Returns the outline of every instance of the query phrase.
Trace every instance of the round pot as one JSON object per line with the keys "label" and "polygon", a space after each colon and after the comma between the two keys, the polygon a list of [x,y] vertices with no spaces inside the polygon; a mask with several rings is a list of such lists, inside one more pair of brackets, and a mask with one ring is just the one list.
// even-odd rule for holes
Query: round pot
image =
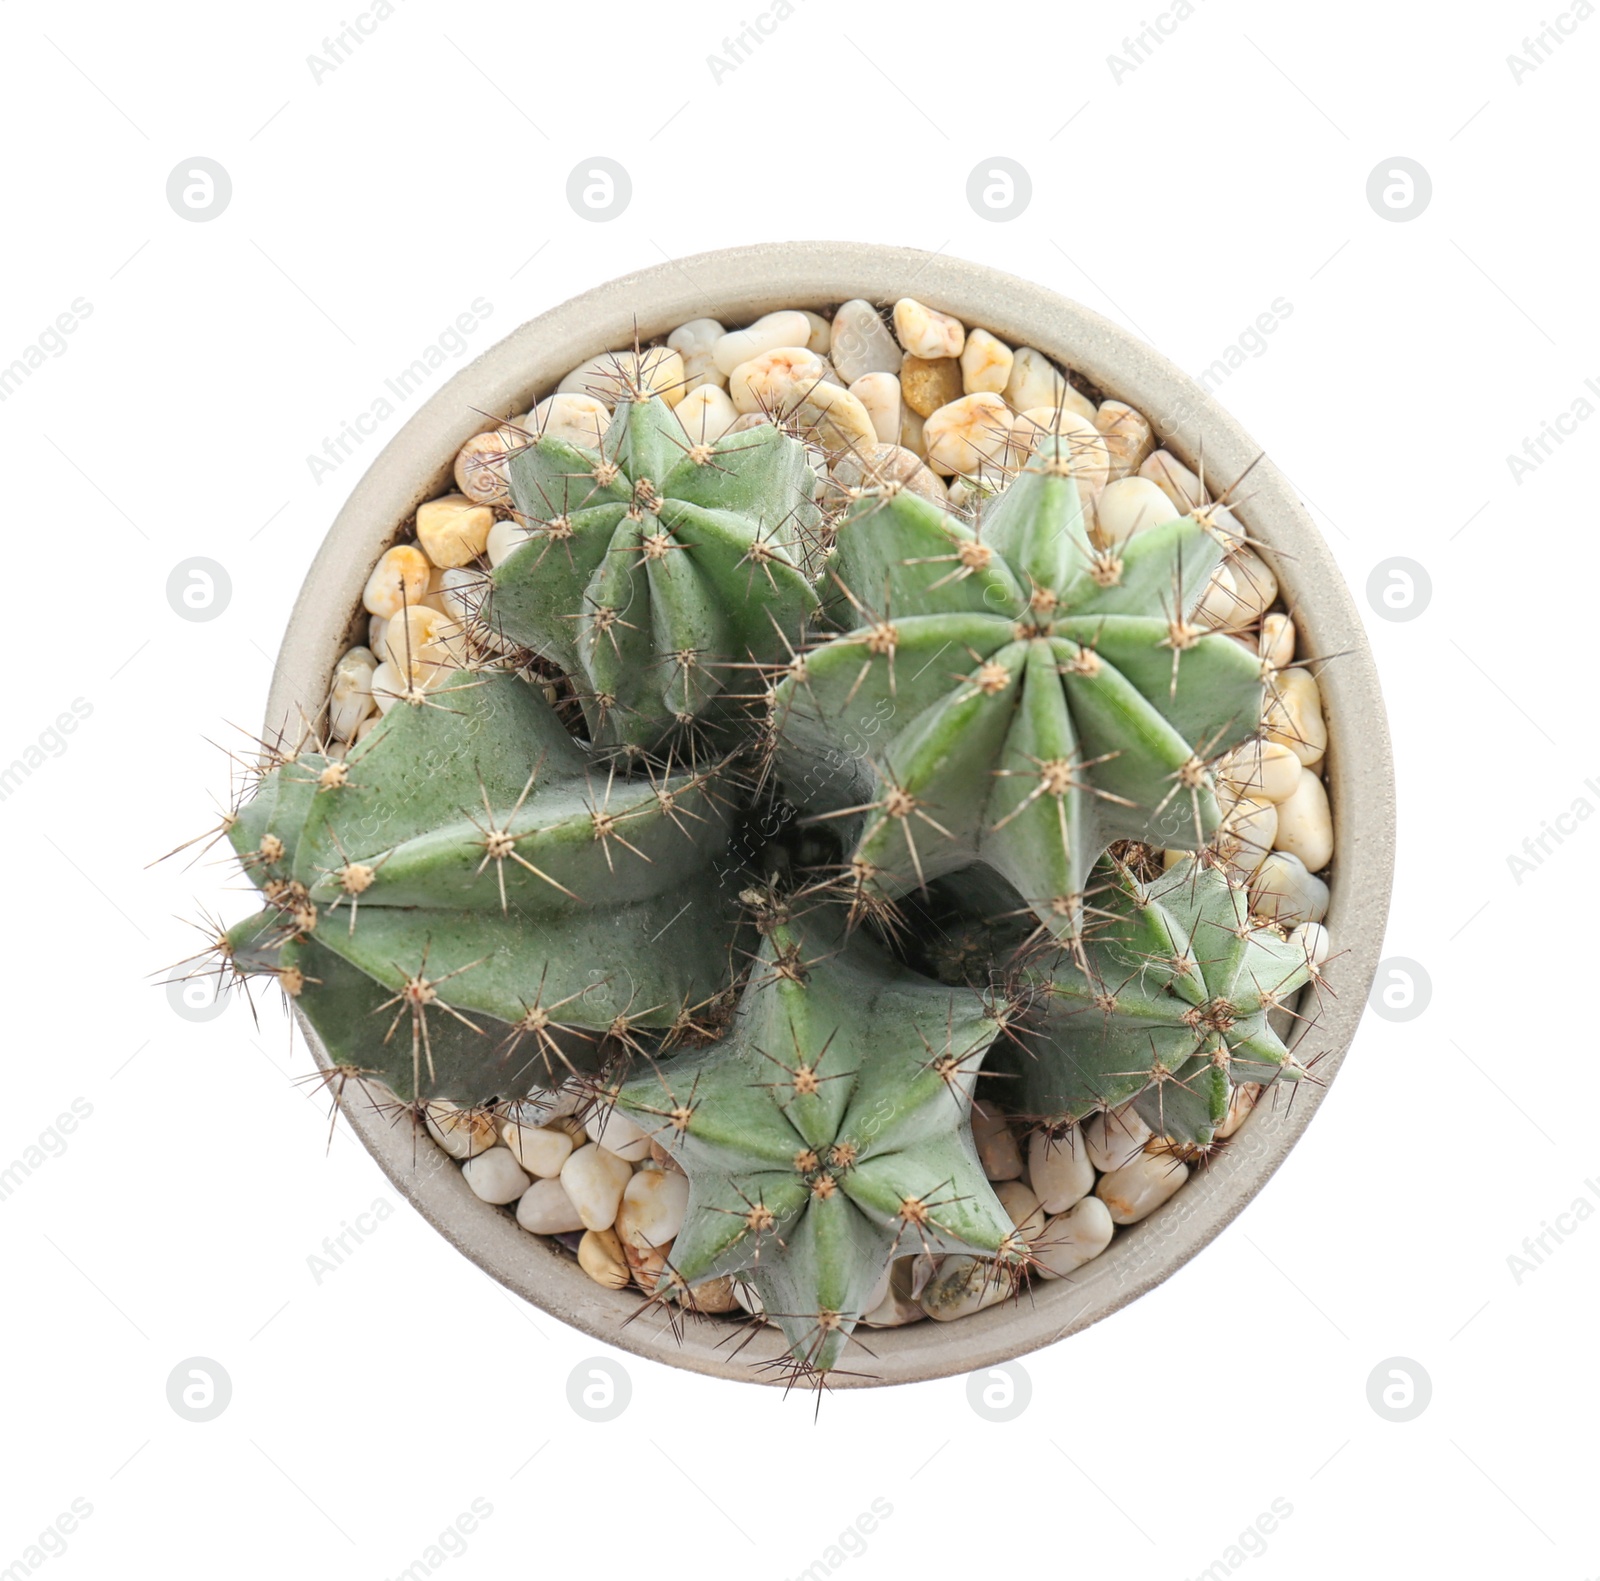
{"label": "round pot", "polygon": [[[1383,940],[1393,866],[1393,775],[1384,706],[1369,646],[1339,568],[1288,482],[1226,411],[1182,372],[1129,333],[1053,291],[987,267],[914,249],[849,242],[760,243],[652,266],[587,292],[528,322],[460,371],[419,409],[373,462],[330,529],[292,611],[269,696],[265,736],[295,738],[302,717],[315,717],[326,699],[333,666],[356,630],[362,589],[373,565],[424,501],[448,490],[454,457],[464,440],[487,426],[483,414],[524,412],[574,366],[607,350],[665,334],[687,319],[709,315],[735,326],[780,307],[822,307],[858,297],[885,304],[909,294],[1016,345],[1031,345],[1147,415],[1165,446],[1192,467],[1230,483],[1251,467],[1246,501],[1235,510],[1273,567],[1309,653],[1341,655],[1320,675],[1330,728],[1327,773],[1337,840],[1327,924],[1339,954],[1319,1023],[1298,1031],[1323,1083],[1336,1073],[1360,1019]],[[1173,1197],[1070,1279],[1035,1285],[1027,1300],[1003,1303],[949,1325],[931,1321],[871,1333],[871,1374],[834,1374],[836,1388],[924,1380],[996,1365],[1082,1330],[1154,1287],[1208,1244],[1265,1184],[1316,1113],[1325,1087],[1307,1084],[1294,1103],[1261,1103],[1231,1141]],[[725,1320],[688,1320],[677,1339],[655,1312],[624,1327],[642,1297],[596,1285],[552,1244],[521,1230],[509,1214],[480,1202],[444,1151],[357,1102],[346,1117],[398,1191],[450,1242],[498,1281],[536,1306],[607,1343],[665,1363],[742,1381],[764,1381],[753,1365],[784,1353],[777,1331],[768,1328],[734,1357]],[[327,1057],[303,1018],[300,1025],[320,1063]]]}

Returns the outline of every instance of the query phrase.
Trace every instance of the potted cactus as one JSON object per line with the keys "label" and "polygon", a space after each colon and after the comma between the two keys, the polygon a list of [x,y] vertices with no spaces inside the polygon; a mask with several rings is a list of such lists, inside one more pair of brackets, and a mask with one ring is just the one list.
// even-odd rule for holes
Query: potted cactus
{"label": "potted cactus", "polygon": [[[1193,389],[1089,315],[1003,276],[884,249],[819,247],[780,255],[793,278],[774,285],[765,248],[707,257],[695,277],[722,281],[729,322],[678,319],[668,274],[650,270],[536,322],[453,381],[384,453],[331,534],[291,625],[261,768],[225,828],[262,905],[215,942],[224,972],[282,986],[352,1123],[423,1212],[514,1289],[610,1340],[735,1375],[729,1325],[754,1323],[757,1376],[858,1383],[963,1370],[1030,1348],[1120,1305],[1213,1235],[1282,1157],[1342,1052],[1354,1021],[1317,1003],[1332,927],[1339,931],[1341,989],[1358,1002],[1374,962],[1387,886],[1387,761],[1360,638],[1337,580],[1283,594],[1289,555],[1327,560],[1278,479],[1204,401],[1158,431]],[[1359,706],[1366,806],[1325,780],[1329,739]],[[1201,439],[1267,500],[1214,497],[1175,452]],[[1303,632],[1308,615],[1346,654],[1326,712]],[[1333,869],[1327,834],[1335,815],[1363,860]]]}

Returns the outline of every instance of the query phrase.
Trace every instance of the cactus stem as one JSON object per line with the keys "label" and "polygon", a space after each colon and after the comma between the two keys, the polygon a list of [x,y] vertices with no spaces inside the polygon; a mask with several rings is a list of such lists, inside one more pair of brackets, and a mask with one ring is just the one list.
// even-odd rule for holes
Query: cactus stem
{"label": "cactus stem", "polygon": [[[402,1021],[409,1015],[412,1029],[413,1092],[421,1091],[421,1059],[425,1055],[429,1081],[436,1079],[427,1011],[432,1008],[444,1011],[470,1030],[481,1035],[483,1030],[460,1011],[440,998],[437,991],[441,984],[481,964],[482,960],[470,962],[430,981],[426,976],[427,957],[431,946],[425,943],[417,973],[406,977],[400,990],[374,1008],[372,1014],[380,1014],[392,1006],[398,1007],[382,1041],[387,1046]],[[393,968],[398,973],[403,970],[397,965]]]}

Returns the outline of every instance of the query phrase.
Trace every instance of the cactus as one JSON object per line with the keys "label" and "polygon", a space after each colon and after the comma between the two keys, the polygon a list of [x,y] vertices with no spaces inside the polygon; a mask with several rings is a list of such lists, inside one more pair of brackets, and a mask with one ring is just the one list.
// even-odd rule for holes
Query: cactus
{"label": "cactus", "polygon": [[791,652],[818,600],[802,567],[819,514],[813,502],[815,476],[804,444],[766,423],[709,443],[692,444],[665,401],[634,388],[621,402],[595,451],[546,433],[512,454],[506,470],[518,515],[534,533],[495,570],[483,616],[494,631],[556,663],[574,681],[594,742],[652,747],[676,726],[695,722],[714,726],[739,696],[728,688],[740,667],[771,662]]}
{"label": "cactus", "polygon": [[[1082,936],[1087,875],[1106,845],[1124,837],[1187,850],[1202,846],[1220,820],[1208,764],[1257,729],[1262,665],[1239,644],[1196,623],[1195,605],[1231,541],[1207,519],[1188,516],[1149,528],[1124,543],[1097,548],[1087,531],[1067,436],[1047,435],[975,529],[905,489],[860,490],[838,530],[829,609],[848,629],[798,659],[777,690],[775,755],[780,775],[813,816],[842,820],[851,882],[889,901],[976,861],[992,866],[1028,900],[1044,932],[1070,941]],[[814,773],[819,757],[839,765],[830,774]]]}
{"label": "cactus", "polygon": [[1003,1076],[1006,1104],[1048,1130],[1059,1131],[1095,1112],[1131,1101],[1153,1130],[1179,1142],[1208,1145],[1226,1116],[1235,1085],[1300,1081],[1306,1074],[1270,1022],[1272,1012],[1292,1005],[1295,995],[1316,973],[1303,937],[1283,933],[1250,917],[1246,889],[1215,862],[1189,857],[1145,883],[1129,867],[1112,864],[1108,892],[1096,892],[1099,919],[1083,940],[1081,963],[1064,950],[1050,967],[1024,966],[1019,978],[1033,1003],[992,1067]]}
{"label": "cactus", "polygon": [[[595,449],[542,433],[506,459],[507,485],[528,537],[496,565],[464,632],[429,637],[425,668],[359,742],[273,753],[223,828],[264,907],[217,938],[224,971],[280,983],[316,1031],[339,1077],[375,1075],[405,1104],[517,1105],[575,1076],[588,1101],[641,1124],[690,1181],[685,1221],[660,1262],[629,1263],[652,1299],[683,1301],[711,1282],[738,1275],[784,1333],[795,1372],[825,1379],[906,1253],[952,1253],[946,1304],[1017,1284],[1037,1265],[978,1161],[970,1123],[976,1083],[1050,1133],[1129,1100],[1172,1142],[1210,1146],[1237,1083],[1302,1079],[1272,1020],[1315,971],[1301,942],[1255,920],[1211,842],[1222,821],[1210,765],[1259,728],[1263,662],[1196,613],[1206,582],[1234,542],[1207,507],[1108,545],[1088,527],[1069,437],[1043,434],[1014,480],[984,497],[974,525],[868,467],[837,521],[819,510],[812,450],[788,427],[766,423],[694,444],[666,402],[632,380]],[[1155,848],[1206,851],[1157,874]],[[583,712],[564,722],[551,698],[577,697]]]}
{"label": "cactus", "polygon": [[[738,907],[717,866],[727,844],[732,815],[715,771],[659,774],[618,783],[612,769],[594,766],[533,685],[507,671],[483,671],[396,704],[375,732],[343,761],[320,751],[291,754],[271,768],[233,822],[229,837],[269,906],[228,935],[233,964],[246,975],[277,975],[317,1029],[336,1064],[374,1071],[405,1099],[448,1098],[468,1105],[521,1096],[668,1033],[729,986]],[[688,911],[696,926],[671,928]]]}
{"label": "cactus", "polygon": [[972,1251],[1013,1274],[1027,1263],[1026,1249],[980,1168],[971,1134],[971,1092],[984,1054],[1001,1027],[978,993],[938,986],[899,966],[860,932],[844,936],[839,918],[816,910],[797,920],[781,912],[764,920],[765,939],[731,1026],[721,1041],[613,1088],[604,1095],[666,1148],[690,1178],[689,1209],[658,1291],[684,1290],[731,1272],[746,1275],[804,1371],[824,1374],[835,1367],[856,1323],[873,1306],[895,1255],[921,1251]]}

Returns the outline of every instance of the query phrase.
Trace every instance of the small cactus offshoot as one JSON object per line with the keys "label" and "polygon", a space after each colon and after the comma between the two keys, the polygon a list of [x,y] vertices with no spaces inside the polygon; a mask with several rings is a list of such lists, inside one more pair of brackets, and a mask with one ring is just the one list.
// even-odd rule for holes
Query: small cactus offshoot
{"label": "small cactus offshoot", "polygon": [[1027,1264],[1027,1249],[980,1167],[971,1133],[972,1092],[985,1053],[1000,1029],[977,992],[938,985],[903,968],[860,933],[846,936],[837,918],[816,912],[770,927],[729,1030],[719,1042],[632,1079],[607,1096],[666,1148],[690,1178],[688,1214],[658,1288],[662,1294],[730,1274],[745,1274],[803,1366],[823,1372],[835,1367],[855,1325],[883,1296],[893,1259],[914,1253],[972,1252],[1013,1273]]}

